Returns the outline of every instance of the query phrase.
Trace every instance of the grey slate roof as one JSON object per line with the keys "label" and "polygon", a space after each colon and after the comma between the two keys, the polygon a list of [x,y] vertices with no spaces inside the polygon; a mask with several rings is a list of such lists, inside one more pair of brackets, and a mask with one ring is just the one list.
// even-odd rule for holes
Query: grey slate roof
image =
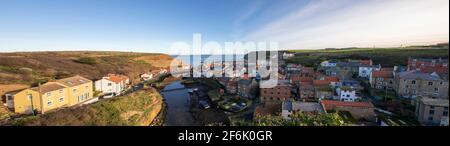
{"label": "grey slate roof", "polygon": [[414,71],[410,71],[402,72],[398,73],[400,79],[418,79],[432,81],[442,81],[441,77],[440,76],[436,74],[437,75],[426,74],[428,73],[423,73],[419,71],[413,70]]}

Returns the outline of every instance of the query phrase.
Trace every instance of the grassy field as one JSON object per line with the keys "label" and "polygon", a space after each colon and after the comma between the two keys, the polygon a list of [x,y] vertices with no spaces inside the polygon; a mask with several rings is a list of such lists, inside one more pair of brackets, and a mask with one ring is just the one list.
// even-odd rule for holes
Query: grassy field
{"label": "grassy field", "polygon": [[36,116],[32,116],[17,120],[10,121],[9,124],[14,125],[37,126],[55,126],[62,125],[77,126],[81,125],[92,126],[120,125],[125,126],[148,126],[158,114],[162,108],[162,97],[155,89],[145,89],[125,96],[113,98],[114,99],[103,100],[93,104],[79,107],[68,108]]}
{"label": "grassy field", "polygon": [[396,65],[406,65],[408,57],[433,58],[449,58],[448,45],[446,46],[413,47],[399,48],[356,48],[348,49],[326,50],[292,50],[289,52],[296,52],[296,56],[286,61],[288,62],[301,63],[307,66],[317,67],[321,61],[330,60],[342,61],[350,59],[372,59],[375,64],[380,64],[386,67],[392,67]]}
{"label": "grassy field", "polygon": [[45,82],[49,80],[62,78],[78,74],[93,80],[98,79],[109,73],[125,74],[135,81],[138,79],[138,75],[146,71],[159,68],[166,68],[173,58],[168,55],[144,53],[118,52],[19,52],[15,53],[0,53],[0,84],[15,84],[35,85],[40,82]]}

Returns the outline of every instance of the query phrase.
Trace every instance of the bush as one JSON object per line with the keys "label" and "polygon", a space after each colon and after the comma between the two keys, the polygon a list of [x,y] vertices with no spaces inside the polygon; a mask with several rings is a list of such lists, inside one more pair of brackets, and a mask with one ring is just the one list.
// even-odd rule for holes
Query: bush
{"label": "bush", "polygon": [[83,57],[79,58],[76,60],[73,61],[81,64],[83,64],[93,65],[97,64],[97,62],[94,58],[88,57]]}

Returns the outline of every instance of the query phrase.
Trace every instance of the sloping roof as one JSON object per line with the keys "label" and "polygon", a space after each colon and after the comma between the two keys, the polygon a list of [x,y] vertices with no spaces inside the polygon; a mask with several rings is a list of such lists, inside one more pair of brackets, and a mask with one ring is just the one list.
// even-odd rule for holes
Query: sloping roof
{"label": "sloping roof", "polygon": [[398,73],[400,79],[418,79],[432,81],[441,81],[442,79],[437,75],[433,75],[425,73],[419,72],[421,71],[413,70],[411,71],[402,72]]}
{"label": "sloping roof", "polygon": [[57,82],[63,84],[63,85],[71,87],[83,84],[90,82],[92,82],[92,81],[81,76],[77,75],[77,76],[61,79],[56,81]]}
{"label": "sloping roof", "polygon": [[360,60],[360,62],[359,60],[360,64],[365,65],[372,65],[372,60]]}
{"label": "sloping roof", "polygon": [[378,71],[372,71],[372,77],[377,78],[381,77],[384,78],[393,78],[393,72],[391,71],[387,71],[382,70]]}
{"label": "sloping roof", "polygon": [[327,111],[328,110],[332,110],[334,106],[355,107],[363,107],[372,108],[375,106],[370,102],[346,102],[342,101],[328,100],[322,100],[320,101]]}
{"label": "sloping roof", "polygon": [[323,86],[331,84],[330,83],[330,81],[324,80],[314,80],[313,83],[314,86]]}
{"label": "sloping roof", "polygon": [[66,88],[66,87],[58,83],[54,82],[50,82],[48,83],[47,83],[43,85],[42,85],[39,87],[34,87],[30,89],[36,91],[37,91],[43,94],[44,93],[50,92],[51,91],[55,91],[57,90]]}
{"label": "sloping roof", "polygon": [[117,84],[121,82],[123,82],[128,79],[129,79],[129,78],[123,75],[109,74],[105,77],[103,78],[111,81]]}
{"label": "sloping roof", "polygon": [[429,98],[423,97],[425,98],[421,98],[420,100],[423,104],[428,105],[436,106],[449,107],[449,100],[447,99],[437,99]]}
{"label": "sloping roof", "polygon": [[330,82],[339,82],[339,78],[338,77],[328,76],[323,79]]}

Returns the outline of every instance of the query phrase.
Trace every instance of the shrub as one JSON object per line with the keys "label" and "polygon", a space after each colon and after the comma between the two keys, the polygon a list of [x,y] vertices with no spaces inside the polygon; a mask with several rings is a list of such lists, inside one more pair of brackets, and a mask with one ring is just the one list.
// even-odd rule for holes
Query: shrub
{"label": "shrub", "polygon": [[81,64],[83,64],[93,65],[97,64],[97,62],[94,58],[88,57],[81,57],[76,60],[73,61]]}

